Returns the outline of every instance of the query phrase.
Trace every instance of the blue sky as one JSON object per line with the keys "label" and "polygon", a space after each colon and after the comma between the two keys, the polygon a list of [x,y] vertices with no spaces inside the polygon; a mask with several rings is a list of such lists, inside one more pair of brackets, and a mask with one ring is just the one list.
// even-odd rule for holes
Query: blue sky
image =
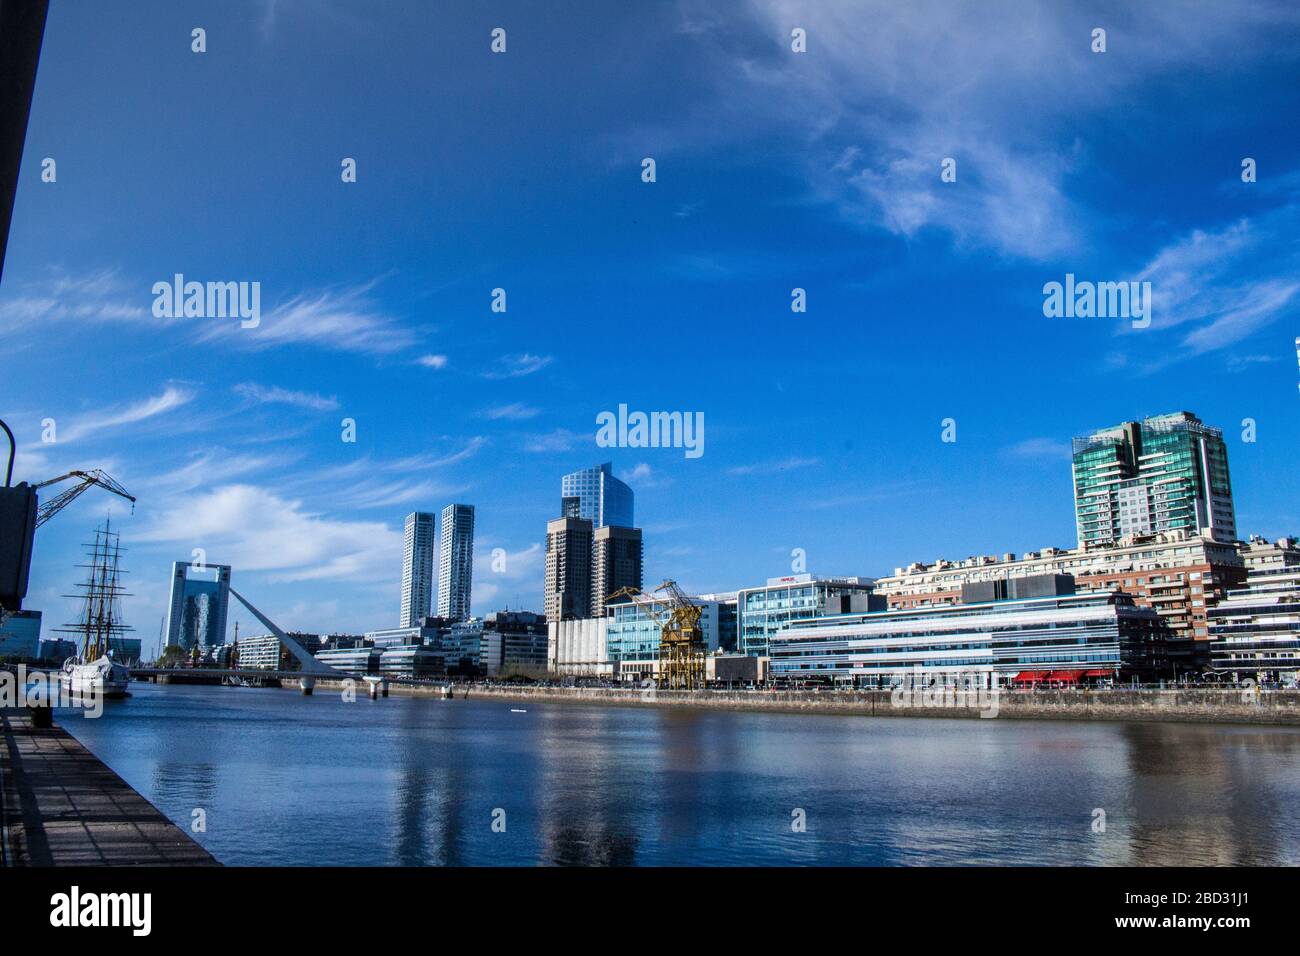
{"label": "blue sky", "polygon": [[[114,498],[91,491],[39,532],[29,605],[63,624],[81,542],[110,509],[128,545],[134,595],[124,610],[150,646],[164,612],[170,562],[203,547],[210,562],[234,564],[236,586],[286,628],[353,631],[396,624],[403,514],[464,500],[478,507],[475,611],[540,606],[544,523],[557,512],[561,474],[608,459],[635,490],[650,583],[670,575],[692,591],[731,589],[787,572],[797,547],[814,573],[879,575],[912,561],[1074,544],[1068,439],[1121,420],[1186,408],[1226,430],[1241,532],[1296,532],[1297,363],[1300,14],[1292,4],[804,3],[616,3],[62,2],[50,12],[0,298],[0,412],[20,438],[18,477],[37,481],[73,468],[103,467],[141,498],[133,516]],[[1141,331],[1118,319],[1045,319],[1042,286],[1069,273],[1096,281],[1151,281],[1155,320]],[[153,317],[151,286],[179,272],[192,279],[261,282],[262,323]],[[707,450],[596,448],[595,416],[618,408],[704,412]],[[791,288],[807,289],[808,312],[790,312]],[[507,29],[507,53],[489,52],[492,28]],[[358,182],[340,182],[342,158],[357,159]],[[194,26],[207,29],[207,53],[190,52]],[[1242,158],[1257,160],[1258,182],[1241,183]],[[790,51],[792,28],[807,30],[807,53]],[[943,158],[957,159],[957,182],[939,181]],[[507,289],[508,312],[489,310],[495,287]],[[357,420],[357,442],[340,441],[342,418]],[[1091,52],[1093,27],[1107,29],[1107,52]],[[42,158],[57,160],[57,182],[41,182]],[[642,158],[656,159],[657,182],[641,182]],[[957,442],[941,443],[941,421],[957,420]],[[1241,419],[1257,421],[1257,442],[1241,442]],[[55,419],[58,442],[41,442],[43,418]],[[489,566],[494,547],[508,554],[502,573]]]}

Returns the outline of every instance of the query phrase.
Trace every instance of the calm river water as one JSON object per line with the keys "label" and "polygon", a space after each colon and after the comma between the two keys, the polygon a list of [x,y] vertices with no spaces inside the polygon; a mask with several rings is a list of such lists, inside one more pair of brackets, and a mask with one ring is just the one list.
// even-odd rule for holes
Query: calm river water
{"label": "calm river water", "polygon": [[1300,864],[1300,730],[1265,727],[788,715],[493,701],[394,698],[344,703],[336,692],[309,697],[281,690],[134,685],[131,700],[109,704],[101,720],[61,711],[59,722],[172,819],[189,830],[195,808],[206,812],[206,831],[194,836],[223,863],[244,865],[823,864],[879,865],[1046,864]]}

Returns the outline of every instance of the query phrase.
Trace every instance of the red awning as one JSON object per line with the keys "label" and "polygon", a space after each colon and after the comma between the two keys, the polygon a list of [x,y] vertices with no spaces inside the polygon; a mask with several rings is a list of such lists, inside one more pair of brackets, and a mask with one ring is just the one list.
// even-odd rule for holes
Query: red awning
{"label": "red awning", "polygon": [[1042,671],[1021,671],[1011,679],[1015,682],[1036,682],[1046,679],[1048,672]]}
{"label": "red awning", "polygon": [[1114,677],[1114,671],[1108,670],[1092,669],[1085,672],[1083,676],[1086,677]]}
{"label": "red awning", "polygon": [[1056,681],[1070,683],[1076,683],[1084,673],[1082,670],[1056,670],[1049,673],[1047,679],[1051,681]]}

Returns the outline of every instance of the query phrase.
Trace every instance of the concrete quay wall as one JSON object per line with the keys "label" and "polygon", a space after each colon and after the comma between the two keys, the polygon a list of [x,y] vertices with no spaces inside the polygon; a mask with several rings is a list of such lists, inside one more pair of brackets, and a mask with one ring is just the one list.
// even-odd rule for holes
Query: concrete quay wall
{"label": "concrete quay wall", "polygon": [[[685,707],[754,711],[848,714],[883,717],[966,717],[979,719],[984,712],[1011,719],[1156,721],[1269,724],[1300,726],[1300,691],[1214,688],[1001,691],[995,701],[986,696],[955,699],[951,691],[942,701],[919,693],[893,696],[889,691],[831,691],[789,690],[730,691],[720,690],[686,691],[486,684],[452,684],[452,700],[483,699],[634,706]],[[406,684],[390,683],[390,695],[446,697],[445,685]],[[317,678],[316,693],[342,690],[345,682]],[[357,688],[358,697],[366,693],[364,685]]]}

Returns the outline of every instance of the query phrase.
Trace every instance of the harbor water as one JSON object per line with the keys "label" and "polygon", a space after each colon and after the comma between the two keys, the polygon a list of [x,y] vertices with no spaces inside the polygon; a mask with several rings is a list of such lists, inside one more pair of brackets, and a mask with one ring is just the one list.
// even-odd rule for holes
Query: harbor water
{"label": "harbor water", "polygon": [[991,865],[1300,865],[1300,728],[1229,725],[866,717],[392,697],[346,701],[336,692],[303,696],[288,690],[132,684],[130,700],[109,703],[99,720],[60,710],[60,723],[224,864],[236,865]]}

